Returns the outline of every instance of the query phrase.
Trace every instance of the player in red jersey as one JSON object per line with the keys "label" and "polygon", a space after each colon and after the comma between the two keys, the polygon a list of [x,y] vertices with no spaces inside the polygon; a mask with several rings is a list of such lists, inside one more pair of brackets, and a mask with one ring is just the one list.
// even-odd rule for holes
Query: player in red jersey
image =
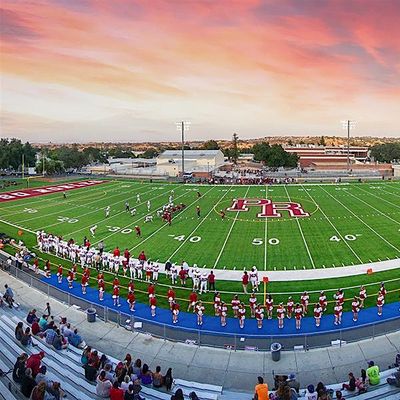
{"label": "player in red jersey", "polygon": [[102,280],[101,279],[98,283],[99,299],[99,301],[103,301],[104,297],[105,286],[105,282]]}
{"label": "player in red jersey", "polygon": [[240,301],[238,297],[238,295],[234,295],[234,297],[231,302],[231,304],[234,316],[236,319],[238,316],[238,310],[240,305]]}
{"label": "player in red jersey", "polygon": [[251,318],[254,318],[255,316],[255,311],[257,303],[257,299],[255,293],[252,293],[249,299],[249,305],[251,313]]}
{"label": "player in red jersey", "polygon": [[141,236],[141,228],[139,226],[135,226],[135,228],[136,236],[140,238]]}
{"label": "player in red jersey", "polygon": [[220,313],[219,310],[221,302],[221,297],[219,292],[216,292],[214,296],[214,310],[215,316],[219,316]]}
{"label": "player in red jersey", "polygon": [[263,324],[264,314],[264,310],[259,303],[258,305],[257,303],[255,310],[255,316],[257,323],[258,329],[261,329]]}
{"label": "player in red jersey", "polygon": [[114,306],[116,306],[120,307],[121,305],[119,301],[119,293],[120,291],[119,286],[114,286],[113,293]]}
{"label": "player in red jersey", "polygon": [[286,311],[284,307],[283,303],[280,303],[277,309],[278,327],[278,328],[282,329],[284,326],[285,311]]}
{"label": "player in red jersey", "polygon": [[222,301],[219,307],[220,318],[221,322],[221,326],[224,327],[227,325],[226,320],[228,309],[227,305]]}
{"label": "player in red jersey", "polygon": [[130,280],[128,286],[128,293],[134,292],[134,284],[133,280]]}
{"label": "player in red jersey", "polygon": [[308,292],[306,291],[302,293],[301,300],[301,304],[303,308],[303,315],[306,315],[308,311],[309,297]]}
{"label": "player in red jersey", "polygon": [[339,300],[338,300],[334,308],[334,324],[336,325],[340,325],[341,323],[341,319],[343,311],[343,307]]}
{"label": "player in red jersey", "polygon": [[291,296],[288,298],[287,307],[287,318],[290,319],[291,319],[294,309],[294,302]]}
{"label": "player in red jersey", "polygon": [[147,289],[149,301],[149,304],[151,304],[151,299],[155,297],[155,288],[154,283],[153,285],[152,283],[148,285],[148,289]]}
{"label": "player in red jersey", "polygon": [[319,303],[324,313],[326,311],[327,303],[327,299],[325,294],[323,290],[322,292],[321,290],[319,298]]}
{"label": "player in red jersey", "polygon": [[383,306],[385,302],[385,298],[381,290],[378,295],[377,300],[378,316],[381,316],[382,314]]}
{"label": "player in red jersey", "polygon": [[352,306],[353,320],[355,322],[357,322],[358,318],[358,314],[360,309],[360,302],[356,295],[354,297],[351,306]]}
{"label": "player in red jersey", "polygon": [[173,291],[172,287],[169,287],[168,291],[167,292],[167,299],[169,303],[170,310],[174,309],[173,308],[173,305],[175,301],[175,297],[176,297],[174,290]]}
{"label": "player in red jersey", "polygon": [[154,296],[149,299],[151,314],[151,316],[154,317],[156,316],[156,312],[157,300],[155,296],[156,295],[152,295]]}
{"label": "player in red jersey", "polygon": [[128,293],[127,300],[129,307],[130,311],[133,312],[135,311],[135,296],[133,291],[132,291]]}
{"label": "player in red jersey", "polygon": [[268,319],[272,319],[273,309],[273,299],[271,294],[268,294],[266,300],[266,304],[267,317]]}
{"label": "player in red jersey", "polygon": [[297,303],[294,310],[296,325],[296,329],[300,330],[299,329],[301,328],[301,320],[303,316],[303,307],[298,303]]}
{"label": "player in red jersey", "polygon": [[364,286],[361,286],[360,288],[359,297],[360,305],[359,307],[360,309],[364,307],[364,303],[367,297],[367,292]]}
{"label": "player in red jersey", "polygon": [[73,288],[73,284],[74,274],[72,270],[72,269],[68,272],[67,279],[69,289],[72,289]]}
{"label": "player in red jersey", "polygon": [[143,265],[144,263],[147,259],[146,255],[145,255],[144,251],[141,251],[141,252],[138,257],[139,262]]}
{"label": "player in red jersey", "polygon": [[315,321],[316,327],[319,327],[320,325],[322,314],[322,308],[319,303],[316,303],[313,310],[314,314]]}
{"label": "player in red jersey", "polygon": [[60,284],[62,283],[63,275],[63,268],[61,264],[59,264],[57,272],[58,283]]}
{"label": "player in red jersey", "polygon": [[182,266],[179,272],[179,276],[180,280],[182,286],[186,286],[187,272]]}
{"label": "player in red jersey", "polygon": [[196,306],[197,321],[197,325],[200,326],[203,324],[203,316],[205,308],[202,303],[203,302],[199,301]]}
{"label": "player in red jersey", "polygon": [[246,310],[245,306],[243,302],[241,302],[238,311],[239,325],[242,330],[244,328],[245,318]]}
{"label": "player in red jersey", "polygon": [[174,301],[174,302],[171,309],[172,311],[172,320],[173,324],[179,323],[178,322],[178,316],[180,311],[180,307],[178,303]]}
{"label": "player in red jersey", "polygon": [[198,298],[197,294],[194,289],[190,294],[189,297],[188,307],[187,310],[189,312],[191,308],[194,313],[195,311],[195,307],[198,300]]}
{"label": "player in red jersey", "polygon": [[83,274],[81,279],[82,293],[84,296],[86,293],[86,288],[88,285],[88,277],[84,274]]}

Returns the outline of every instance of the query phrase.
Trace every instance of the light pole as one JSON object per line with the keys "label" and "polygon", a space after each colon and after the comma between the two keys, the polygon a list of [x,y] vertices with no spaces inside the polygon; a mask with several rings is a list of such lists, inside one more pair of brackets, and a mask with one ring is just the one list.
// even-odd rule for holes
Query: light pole
{"label": "light pole", "polygon": [[177,130],[180,131],[181,131],[181,148],[182,156],[181,154],[182,168],[182,178],[183,178],[185,170],[184,163],[184,133],[189,130],[191,122],[187,121],[176,122]]}
{"label": "light pole", "polygon": [[343,130],[344,129],[347,130],[347,169],[349,172],[350,168],[350,130],[354,128],[355,126],[355,121],[348,120],[344,120],[342,121],[341,121]]}

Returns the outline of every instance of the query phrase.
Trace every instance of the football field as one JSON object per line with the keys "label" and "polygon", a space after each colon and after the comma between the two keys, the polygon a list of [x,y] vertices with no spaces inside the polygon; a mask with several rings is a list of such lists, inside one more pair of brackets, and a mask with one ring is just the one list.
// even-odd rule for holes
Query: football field
{"label": "football field", "polygon": [[[293,270],[325,268],[373,262],[400,257],[400,183],[383,181],[373,183],[251,186],[203,185],[186,185],[159,183],[144,183],[126,180],[110,180],[99,185],[67,191],[65,200],[60,192],[43,196],[33,197],[0,203],[0,221],[10,226],[21,227],[24,232],[24,241],[29,245],[35,245],[35,236],[28,233],[43,230],[81,243],[86,235],[94,245],[102,239],[108,251],[118,246],[122,249],[128,248],[134,256],[144,249],[148,258],[162,262],[169,260],[180,265],[183,260],[203,267],[221,269],[248,269],[254,265],[260,270]],[[185,204],[185,209],[174,213],[171,227],[156,214],[169,200],[171,195],[175,204]],[[137,210],[134,216],[125,210],[125,202]],[[137,238],[134,226],[140,226],[143,237]],[[89,229],[97,225],[95,237],[91,237]],[[109,217],[104,216],[107,205],[111,208]],[[153,216],[153,222],[144,222],[147,215]],[[225,211],[225,218],[221,219],[220,210]],[[196,211],[196,206],[200,206],[200,218]]]}

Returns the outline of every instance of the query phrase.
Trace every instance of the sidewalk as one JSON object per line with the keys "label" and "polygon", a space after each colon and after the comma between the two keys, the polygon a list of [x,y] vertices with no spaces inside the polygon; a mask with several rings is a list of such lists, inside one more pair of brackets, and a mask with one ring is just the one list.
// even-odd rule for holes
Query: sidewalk
{"label": "sidewalk", "polygon": [[54,300],[12,277],[3,271],[0,271],[0,289],[7,282],[14,291],[16,298],[25,313],[32,308],[36,308],[39,314],[43,311],[46,302],[50,300],[53,316],[66,316],[71,323],[79,329],[86,342],[101,351],[122,359],[128,351],[134,359],[141,358],[153,369],[159,364],[164,371],[169,367],[173,367],[173,375],[183,379],[213,384],[222,385],[225,390],[252,391],[257,375],[264,375],[268,384],[272,385],[274,373],[296,373],[302,387],[322,381],[326,384],[336,383],[346,381],[348,372],[352,371],[358,377],[362,368],[366,367],[368,361],[373,360],[384,370],[393,363],[396,353],[400,351],[400,332],[390,334],[346,345],[340,348],[331,347],[298,352],[288,351],[283,352],[280,362],[272,362],[270,353],[237,351],[195,346],[156,339],[149,335],[128,331],[111,323],[105,323],[99,320],[95,323],[88,323],[83,312]]}

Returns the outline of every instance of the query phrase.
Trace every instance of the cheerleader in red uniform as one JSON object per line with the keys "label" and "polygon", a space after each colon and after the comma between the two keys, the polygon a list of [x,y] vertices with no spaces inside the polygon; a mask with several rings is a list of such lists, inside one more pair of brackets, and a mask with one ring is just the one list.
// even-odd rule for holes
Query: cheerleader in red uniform
{"label": "cheerleader in red uniform", "polygon": [[236,319],[238,316],[238,311],[240,304],[240,300],[238,299],[238,295],[235,295],[231,302],[231,304],[234,316]]}
{"label": "cheerleader in red uniform", "polygon": [[131,291],[128,293],[127,300],[129,307],[130,311],[133,312],[135,311],[135,296],[133,291]]}
{"label": "cheerleader in red uniform", "polygon": [[180,307],[178,303],[174,301],[173,305],[172,306],[172,320],[173,324],[179,323],[178,322],[178,316],[180,311]]}
{"label": "cheerleader in red uniform", "polygon": [[258,330],[259,329],[261,329],[263,325],[264,313],[264,309],[260,306],[262,305],[258,304],[257,305],[255,309],[255,317],[257,321]]}
{"label": "cheerleader in red uniform", "polygon": [[74,275],[72,270],[71,270],[68,272],[67,279],[69,289],[72,289],[73,287],[73,283]]}
{"label": "cheerleader in red uniform", "polygon": [[114,306],[120,307],[121,305],[119,301],[119,293],[120,291],[119,286],[114,286],[113,293]]}
{"label": "cheerleader in red uniform", "polygon": [[324,313],[326,311],[327,305],[327,299],[325,294],[323,290],[322,292],[321,290],[319,298],[319,303]]}
{"label": "cheerleader in red uniform", "polygon": [[277,309],[278,326],[281,330],[284,326],[285,311],[286,311],[283,305],[283,303],[280,303]]}
{"label": "cheerleader in red uniform", "polygon": [[287,306],[287,318],[290,319],[291,319],[294,309],[294,302],[292,298],[293,297],[289,297],[288,299]]}
{"label": "cheerleader in red uniform", "polygon": [[83,274],[81,279],[82,293],[84,296],[86,293],[86,288],[88,285],[88,277],[84,274]]}
{"label": "cheerleader in red uniform", "polygon": [[382,314],[383,306],[385,302],[385,299],[383,293],[382,295],[382,291],[380,291],[378,295],[377,300],[378,316],[381,316]]}
{"label": "cheerleader in red uniform", "polygon": [[296,325],[296,329],[300,329],[301,327],[301,320],[303,316],[303,307],[298,303],[297,303],[294,310]]}
{"label": "cheerleader in red uniform", "polygon": [[341,320],[343,309],[343,307],[341,303],[340,305],[340,301],[337,301],[335,306],[334,309],[334,323],[335,325],[339,325],[341,324]]}
{"label": "cheerleader in red uniform", "polygon": [[316,327],[319,327],[320,325],[322,314],[323,311],[321,305],[318,303],[316,303],[313,312],[314,312],[314,316]]}
{"label": "cheerleader in red uniform", "polygon": [[251,317],[254,318],[255,316],[255,311],[257,303],[257,299],[255,293],[252,293],[249,299],[249,305],[251,313]]}
{"label": "cheerleader in red uniform", "polygon": [[244,327],[245,317],[246,311],[244,303],[242,302],[239,307],[238,311],[239,325],[242,330]]}
{"label": "cheerleader in red uniform", "polygon": [[216,292],[214,296],[214,310],[215,316],[218,316],[219,314],[219,310],[221,302],[221,297],[219,292]]}
{"label": "cheerleader in red uniform", "polygon": [[308,293],[306,291],[302,294],[301,299],[301,304],[303,308],[303,315],[306,315],[308,311],[309,297]]}
{"label": "cheerleader in red uniform", "polygon": [[62,283],[63,275],[63,268],[61,264],[58,267],[57,274],[56,274],[58,279],[58,283],[60,284]]}
{"label": "cheerleader in red uniform", "polygon": [[104,280],[100,280],[98,283],[99,299],[99,301],[103,301],[104,297],[105,285]]}
{"label": "cheerleader in red uniform", "polygon": [[175,297],[176,297],[174,290],[170,287],[167,292],[167,300],[168,298],[169,306],[171,311],[173,310],[173,306],[175,301]]}
{"label": "cheerleader in red uniform", "polygon": [[267,317],[268,319],[272,319],[273,309],[273,299],[271,295],[269,294],[267,297],[266,301],[266,305]]}
{"label": "cheerleader in red uniform", "polygon": [[358,314],[360,309],[360,302],[356,295],[354,298],[351,305],[352,306],[353,320],[355,322],[357,322],[358,318]]}
{"label": "cheerleader in red uniform", "polygon": [[196,306],[197,321],[197,325],[200,326],[203,324],[203,318],[204,310],[205,310],[204,306],[203,306],[201,301],[200,300]]}
{"label": "cheerleader in red uniform", "polygon": [[221,324],[222,327],[226,326],[227,323],[226,322],[227,313],[228,309],[227,305],[223,302],[221,302],[219,310],[220,314]]}
{"label": "cheerleader in red uniform", "polygon": [[156,312],[157,300],[155,296],[155,294],[154,293],[150,299],[149,299],[151,314],[152,317],[154,317],[156,316]]}
{"label": "cheerleader in red uniform", "polygon": [[360,309],[364,307],[364,302],[367,297],[367,292],[364,286],[361,286],[360,288],[359,297],[360,305],[359,307]]}

